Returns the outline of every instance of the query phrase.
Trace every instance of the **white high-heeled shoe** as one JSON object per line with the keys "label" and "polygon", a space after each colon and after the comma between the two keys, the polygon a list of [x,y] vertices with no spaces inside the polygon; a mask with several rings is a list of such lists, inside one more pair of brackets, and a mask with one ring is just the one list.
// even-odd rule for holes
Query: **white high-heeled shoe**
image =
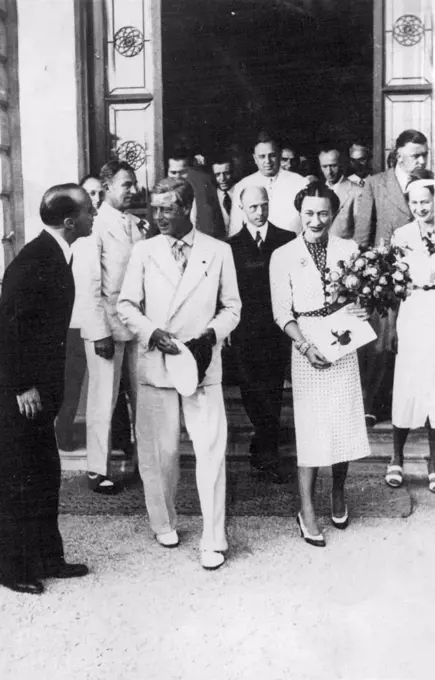
{"label": "white high-heeled shoe", "polygon": [[308,533],[304,524],[301,513],[298,513],[296,520],[300,531],[300,535],[307,543],[316,547],[325,547],[326,543],[324,537],[322,533],[320,533],[314,536]]}

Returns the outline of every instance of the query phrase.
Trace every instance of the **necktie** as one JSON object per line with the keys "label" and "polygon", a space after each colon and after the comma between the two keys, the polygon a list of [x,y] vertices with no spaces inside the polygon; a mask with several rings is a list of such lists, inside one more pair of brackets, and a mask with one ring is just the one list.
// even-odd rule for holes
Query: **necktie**
{"label": "necktie", "polygon": [[226,190],[224,193],[223,204],[223,206],[228,215],[230,215],[232,204],[232,200],[228,192]]}
{"label": "necktie", "polygon": [[184,247],[184,241],[176,241],[172,247],[172,252],[173,256],[176,261],[182,275],[183,274],[187,264],[187,260],[183,249]]}
{"label": "necktie", "polygon": [[258,229],[257,231],[255,241],[257,246],[260,251],[262,250],[263,240],[261,234],[261,233]]}

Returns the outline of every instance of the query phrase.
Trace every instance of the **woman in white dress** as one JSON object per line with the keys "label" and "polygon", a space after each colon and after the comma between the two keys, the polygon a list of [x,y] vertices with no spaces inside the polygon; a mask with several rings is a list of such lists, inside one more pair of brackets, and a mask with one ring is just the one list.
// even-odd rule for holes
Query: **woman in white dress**
{"label": "woman in white dress", "polygon": [[[295,240],[275,251],[272,257],[270,268],[272,302],[275,321],[293,341],[292,358],[292,376],[299,486],[301,501],[301,510],[296,519],[302,536],[309,544],[321,547],[326,545],[316,520],[314,505],[314,493],[318,467],[332,465],[333,480],[332,493],[332,522],[337,528],[344,529],[348,526],[348,512],[344,495],[344,487],[348,469],[348,462],[370,454],[365,423],[358,361],[355,351],[330,364],[311,341],[311,333],[322,318],[335,310],[327,303],[325,273],[327,269],[336,270],[338,261],[349,259],[357,247],[356,242],[328,234],[332,219],[339,207],[339,201],[335,193],[317,182],[312,182],[296,196],[295,205],[301,216],[302,232]],[[364,319],[368,318],[366,311],[352,304],[349,311]]]}
{"label": "woman in white dress", "polygon": [[429,490],[435,493],[435,256],[435,238],[431,237],[434,227],[434,180],[431,171],[420,171],[420,178],[410,182],[406,194],[414,221],[396,230],[392,242],[407,250],[406,259],[412,281],[412,291],[408,298],[400,304],[398,313],[390,313],[389,346],[397,349],[394,378],[392,415],[394,452],[385,477],[387,484],[395,488],[402,485],[404,449],[409,430],[426,426],[428,430],[429,448],[428,472]]}

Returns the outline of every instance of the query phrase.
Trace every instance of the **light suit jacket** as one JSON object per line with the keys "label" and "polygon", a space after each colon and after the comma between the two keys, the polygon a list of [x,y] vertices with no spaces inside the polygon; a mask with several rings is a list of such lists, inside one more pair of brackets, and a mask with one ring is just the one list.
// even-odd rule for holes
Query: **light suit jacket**
{"label": "light suit jacket", "polygon": [[380,173],[367,178],[363,191],[358,212],[354,237],[358,244],[365,245],[377,245],[382,237],[388,243],[394,231],[399,227],[403,226],[411,221],[412,217],[407,202],[398,182],[394,169],[390,169],[385,172]]}
{"label": "light suit jacket", "polygon": [[83,259],[78,286],[81,292],[80,326],[82,338],[93,341],[111,336],[117,341],[129,341],[133,336],[117,315],[116,306],[127,266],[134,243],[145,238],[137,226],[138,219],[131,215],[126,216],[131,226],[132,239],[130,240],[123,226],[121,214],[103,202],[93,225],[93,233],[88,239],[88,252],[82,254]]}
{"label": "light suit jacket", "polygon": [[218,342],[213,348],[212,360],[202,385],[220,384],[222,375],[221,350],[223,341],[236,327],[240,318],[241,305],[233,256],[229,245],[196,230],[194,242],[186,268],[182,277],[167,238],[161,235],[135,245],[125,277],[117,307],[120,318],[139,340],[137,374],[139,383],[168,388],[173,386],[165,367],[164,356],[160,351],[149,347],[151,335],[158,328],[171,332],[182,342],[198,337],[208,328],[213,328]]}
{"label": "light suit jacket", "polygon": [[348,179],[345,178],[334,186],[334,190],[340,201],[340,207],[333,221],[330,232],[332,234],[345,239],[354,237],[355,225],[362,193],[362,189]]}

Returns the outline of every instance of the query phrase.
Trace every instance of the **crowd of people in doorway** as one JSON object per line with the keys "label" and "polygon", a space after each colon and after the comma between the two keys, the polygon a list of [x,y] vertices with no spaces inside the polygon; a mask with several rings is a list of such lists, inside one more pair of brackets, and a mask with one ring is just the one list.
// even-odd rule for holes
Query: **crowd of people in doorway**
{"label": "crowd of people in doorway", "polygon": [[[0,309],[0,583],[20,592],[42,593],[44,578],[83,576],[87,566],[66,563],[57,522],[60,479],[59,449],[74,450],[73,425],[86,368],[88,372],[86,421],[89,493],[116,494],[120,490],[110,475],[110,450],[121,447],[134,462],[143,482],[149,522],[159,544],[172,549],[179,544],[175,498],[178,483],[181,415],[193,445],[203,525],[200,547],[200,564],[211,571],[224,565],[228,548],[225,527],[227,421],[222,384],[222,349],[230,350],[243,405],[253,426],[250,465],[273,483],[287,483],[278,451],[284,378],[290,362],[301,508],[296,518],[301,537],[313,546],[326,546],[315,512],[315,486],[318,467],[332,466],[331,523],[344,530],[350,521],[344,488],[350,461],[370,455],[367,429],[389,414],[391,393],[394,451],[385,479],[392,488],[403,484],[403,454],[409,429],[427,426],[429,435],[428,487],[435,492],[435,366],[432,349],[435,304],[434,178],[426,168],[428,153],[427,137],[415,130],[406,130],[397,138],[386,172],[371,174],[369,147],[356,140],[345,153],[335,142],[320,145],[316,168],[289,143],[261,132],[251,148],[256,171],[246,175],[238,148],[223,149],[209,158],[192,154],[187,148],[172,148],[167,159],[167,176],[150,191],[150,221],[133,215],[137,184],[135,172],[125,161],[109,160],[97,176],[86,176],[80,183],[49,188],[41,202],[42,233],[22,250],[5,273]],[[385,319],[360,304],[346,305],[347,314],[372,324],[377,340],[332,362],[323,355],[314,339],[323,320],[334,311],[326,293],[326,272],[351,258],[359,247],[394,242],[405,249],[413,286],[407,299]]]}

